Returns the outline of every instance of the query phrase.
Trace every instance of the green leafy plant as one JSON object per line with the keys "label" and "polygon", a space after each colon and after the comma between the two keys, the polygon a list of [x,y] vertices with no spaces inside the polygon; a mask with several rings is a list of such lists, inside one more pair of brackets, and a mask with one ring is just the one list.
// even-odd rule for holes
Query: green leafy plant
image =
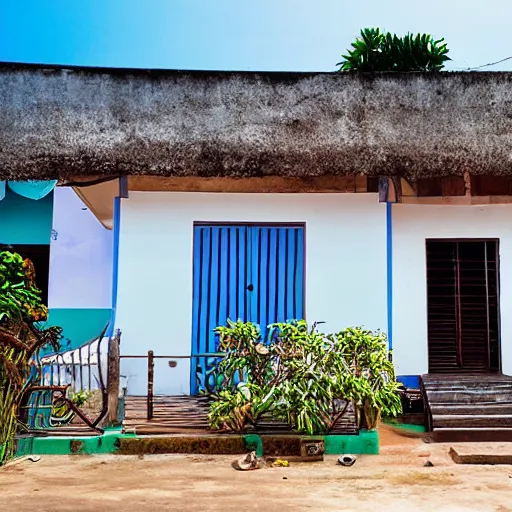
{"label": "green leafy plant", "polygon": [[82,389],[80,390],[75,392],[71,392],[70,395],[70,400],[72,401],[75,406],[80,407],[84,406],[89,399],[93,396],[93,392]]}
{"label": "green leafy plant", "polygon": [[[333,335],[326,335],[309,328],[306,322],[301,320],[269,326],[269,339],[263,343],[259,328],[253,324],[228,321],[228,326],[218,328],[217,332],[220,336],[220,345],[227,355],[220,363],[221,372],[224,376],[220,392],[216,395],[210,409],[209,420],[212,428],[223,428],[241,432],[249,425],[256,425],[263,414],[268,413],[290,424],[297,431],[312,434],[330,433],[341,419],[352,402],[355,409],[358,427],[372,429],[376,427],[381,415],[394,416],[401,411],[401,403],[392,365],[388,357],[386,336],[379,332],[375,333],[361,328],[350,328]],[[233,377],[234,373],[239,375],[239,383]]]}
{"label": "green leafy plant", "polygon": [[448,56],[449,50],[443,38],[436,40],[429,34],[407,34],[402,37],[389,33],[384,33],[378,28],[366,28],[360,31],[360,36],[351,45],[353,49],[348,51],[343,57],[343,61],[338,64],[341,71],[378,72],[412,72],[439,71],[443,69],[446,62],[451,60]]}
{"label": "green leafy plant", "polygon": [[43,328],[39,322],[46,320],[48,312],[40,297],[40,292],[35,284],[35,270],[30,260],[24,259],[16,253],[3,250],[0,254],[0,466],[12,452],[14,438],[17,430],[20,409],[26,388],[29,383],[35,360],[40,349],[49,343],[57,350],[62,331],[59,327]]}
{"label": "green leafy plant", "polygon": [[268,346],[262,343],[260,328],[251,322],[245,323],[239,320],[235,322],[228,320],[227,327],[217,327],[216,332],[219,336],[219,350],[226,353],[225,357],[219,362],[219,373],[223,377],[219,383],[221,391],[213,397],[214,401],[209,411],[209,421],[212,428],[227,428],[238,432],[243,430],[248,424],[254,425],[264,413],[270,410],[278,376],[274,374],[272,353]]}
{"label": "green leafy plant", "polygon": [[332,342],[332,353],[340,354],[348,368],[349,379],[343,391],[345,397],[353,401],[355,405],[358,418],[358,424],[360,428],[372,429],[376,427],[382,415],[386,417],[393,417],[401,412],[401,400],[398,392],[399,386],[395,379],[394,368],[388,356],[386,335],[379,332],[375,333],[361,328],[349,328],[329,337]]}

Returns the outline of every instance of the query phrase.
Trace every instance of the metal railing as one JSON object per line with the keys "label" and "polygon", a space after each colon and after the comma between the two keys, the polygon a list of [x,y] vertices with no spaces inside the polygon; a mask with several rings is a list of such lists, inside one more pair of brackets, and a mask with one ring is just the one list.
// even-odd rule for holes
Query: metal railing
{"label": "metal railing", "polygon": [[[242,372],[238,370],[232,375],[225,375],[219,367],[219,360],[227,356],[226,352],[207,353],[190,355],[155,355],[151,349],[146,355],[121,355],[119,359],[147,359],[147,385],[146,408],[146,417],[148,421],[154,419],[155,397],[154,392],[155,370],[155,360],[166,359],[170,361],[170,366],[175,367],[172,360],[198,360],[195,372],[196,382],[196,389],[199,395],[209,396],[231,384],[235,385],[243,379]],[[338,433],[357,433],[355,410],[352,403],[345,400],[333,400],[333,422],[335,426],[331,432]],[[287,433],[292,428],[278,420],[274,420],[271,415],[267,415],[265,428],[272,432],[276,431],[281,432],[285,426]]]}
{"label": "metal railing", "polygon": [[[111,368],[116,366],[116,361],[112,362],[109,358],[112,347],[116,346],[117,353],[120,340],[119,330],[114,337],[107,338],[101,337],[77,349],[42,357],[40,361],[34,361],[34,376],[25,393],[25,397],[21,410],[21,416],[24,424],[32,431],[51,429],[63,426],[70,425],[75,417],[79,418],[89,427],[99,431],[103,431],[98,425],[102,422],[108,411],[109,389],[114,389],[117,396],[119,387],[119,376],[116,383],[112,383]],[[75,393],[83,391],[90,392],[97,391],[101,392],[101,410],[94,419],[89,419],[75,404],[69,394],[69,390]]]}
{"label": "metal railing", "polygon": [[196,377],[196,391],[200,394],[211,394],[218,390],[219,385],[223,386],[231,377],[221,376],[218,364],[219,360],[227,355],[225,352],[208,353],[189,355],[155,355],[151,349],[146,355],[120,355],[120,359],[147,359],[147,398],[146,402],[147,416],[147,420],[151,420],[154,416],[154,380],[155,372],[154,368],[156,359],[166,359],[170,361],[170,367],[176,367],[175,360],[184,359],[195,360],[201,363],[196,365],[195,373]]}
{"label": "metal railing", "polygon": [[66,385],[76,392],[83,390],[88,391],[94,391],[105,387],[105,377],[107,373],[108,363],[108,339],[100,338],[74,350],[59,354],[55,354],[43,357],[39,363],[40,373],[38,385],[43,386],[59,386]]}

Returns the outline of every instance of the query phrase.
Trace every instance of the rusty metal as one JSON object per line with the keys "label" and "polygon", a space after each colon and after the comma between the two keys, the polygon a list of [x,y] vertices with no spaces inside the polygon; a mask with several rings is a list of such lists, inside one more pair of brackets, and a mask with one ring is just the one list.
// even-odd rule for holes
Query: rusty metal
{"label": "rusty metal", "polygon": [[[100,336],[85,346],[80,347],[68,353],[49,355],[50,360],[35,361],[38,370],[33,380],[33,385],[28,385],[20,414],[23,422],[31,433],[42,432],[49,430],[57,434],[74,428],[80,431],[80,426],[74,422],[74,417],[79,418],[90,431],[102,432],[101,424],[108,411],[108,394],[103,363],[104,358],[108,359],[112,338],[109,339],[109,346],[106,354],[102,354],[102,344],[106,328]],[[83,390],[92,391],[99,389],[102,395],[102,408],[100,413],[95,415],[93,420],[89,419],[66,395],[68,390],[78,392]],[[119,344],[120,332],[116,331],[115,339]],[[93,351],[93,344],[97,345]]]}
{"label": "rusty metal", "polygon": [[[94,424],[87,416],[83,414],[77,406],[70,400],[66,396],[66,392],[70,385],[70,384],[62,386],[32,386],[28,387],[25,393],[25,397],[22,403],[26,403],[30,399],[30,395],[35,392],[50,391],[55,393],[60,394],[59,399],[66,403],[67,407],[74,412],[74,414],[80,418],[87,426],[96,431],[103,434],[103,429]],[[28,407],[24,406],[23,408],[25,409]]]}
{"label": "rusty metal", "polygon": [[149,422],[153,417],[154,395],[154,354],[152,350],[150,350],[147,355],[148,361],[148,385],[147,390],[148,388],[147,395],[147,418]]}

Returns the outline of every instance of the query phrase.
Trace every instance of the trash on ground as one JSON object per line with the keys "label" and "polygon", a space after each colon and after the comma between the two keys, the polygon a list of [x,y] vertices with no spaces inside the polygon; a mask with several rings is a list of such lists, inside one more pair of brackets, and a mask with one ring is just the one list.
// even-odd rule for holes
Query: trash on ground
{"label": "trash on ground", "polygon": [[28,456],[24,456],[12,459],[5,464],[5,467],[9,466],[11,467],[17,465],[26,461],[35,462],[39,462],[42,458],[38,455],[26,455]]}
{"label": "trash on ground", "polygon": [[232,467],[237,470],[244,471],[254,470],[263,468],[265,464],[264,460],[256,456],[256,452],[253,451],[237,460],[232,463]]}
{"label": "trash on ground", "polygon": [[338,458],[338,464],[345,466],[351,466],[356,462],[357,458],[355,455],[343,455]]}

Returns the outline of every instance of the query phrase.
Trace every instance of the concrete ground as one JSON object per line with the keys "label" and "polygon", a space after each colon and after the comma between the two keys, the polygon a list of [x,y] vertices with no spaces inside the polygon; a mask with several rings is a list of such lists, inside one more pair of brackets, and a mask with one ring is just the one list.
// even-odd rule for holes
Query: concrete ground
{"label": "concrete ground", "polygon": [[[65,511],[82,512],[119,511],[233,511],[264,510],[268,512],[289,510],[348,511],[440,512],[485,511],[501,512],[512,511],[512,466],[480,466],[456,465],[448,456],[449,445],[425,445],[421,440],[402,437],[384,429],[381,433],[381,456],[361,456],[351,468],[336,466],[336,457],[327,457],[323,463],[293,464],[288,468],[267,468],[250,472],[237,472],[230,466],[235,457],[218,457],[173,455],[147,456],[141,459],[131,456],[43,456],[39,462],[25,461],[0,469],[0,511],[5,512]],[[423,467],[426,458],[433,462],[434,467]]]}

